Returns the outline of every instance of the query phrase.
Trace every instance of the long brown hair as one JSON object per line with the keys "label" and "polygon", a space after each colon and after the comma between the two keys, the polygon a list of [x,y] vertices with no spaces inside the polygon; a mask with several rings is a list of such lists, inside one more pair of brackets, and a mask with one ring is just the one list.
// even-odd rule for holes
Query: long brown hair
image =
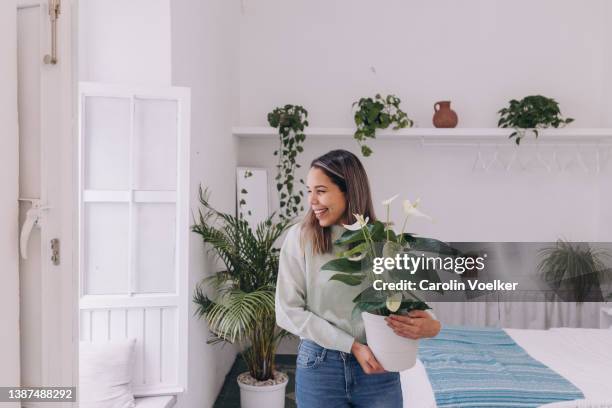
{"label": "long brown hair", "polygon": [[[345,194],[346,209],[342,219],[343,224],[351,224],[357,221],[353,214],[360,214],[369,218],[371,222],[375,220],[370,187],[367,175],[363,166],[359,159],[351,152],[339,149],[331,151],[311,161],[311,168],[317,168],[323,171],[340,189]],[[332,251],[331,227],[321,227],[311,207],[305,216],[302,226],[302,242],[312,242],[312,251],[315,255]]]}

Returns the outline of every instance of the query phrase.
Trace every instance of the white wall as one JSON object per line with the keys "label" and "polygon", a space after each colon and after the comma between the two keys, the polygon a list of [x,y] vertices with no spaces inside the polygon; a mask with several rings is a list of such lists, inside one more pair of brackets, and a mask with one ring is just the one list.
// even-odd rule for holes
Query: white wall
{"label": "white wall", "polygon": [[0,2],[0,127],[2,131],[2,149],[0,149],[0,188],[2,192],[0,196],[0,264],[0,320],[3,326],[0,336],[0,360],[2,364],[0,370],[0,385],[5,386],[16,386],[20,384],[19,356],[19,288],[18,261],[18,224],[18,147],[17,108],[17,80],[16,5],[14,0]]}
{"label": "white wall", "polygon": [[[172,0],[172,61],[173,85],[190,87],[192,91],[191,169],[192,208],[195,212],[199,205],[197,198],[197,188],[200,183],[209,187],[212,192],[211,202],[222,211],[235,212],[235,187],[236,147],[230,131],[238,104],[237,97],[238,30],[239,0]],[[232,346],[209,346],[205,344],[208,334],[206,324],[191,317],[189,331],[189,389],[179,400],[181,407],[211,407],[234,360],[235,350]],[[190,290],[192,291],[200,279],[218,269],[207,260],[200,237],[192,233],[190,251]]]}
{"label": "white wall", "polygon": [[[360,97],[380,92],[400,95],[404,110],[422,127],[431,127],[432,106],[437,100],[450,99],[459,115],[459,127],[496,127],[497,112],[509,99],[539,93],[558,99],[563,113],[576,119],[575,127],[612,126],[612,82],[609,78],[612,44],[609,25],[612,9],[607,1],[544,0],[539,2],[498,0],[441,0],[426,2],[392,0],[382,3],[363,0],[325,1],[298,1],[262,0],[248,1],[240,21],[240,114],[237,126],[266,126],[266,114],[275,107],[287,103],[303,104],[310,114],[310,127],[354,127],[350,104]],[[601,236],[600,191],[612,172],[612,162],[608,163],[607,173],[597,178],[577,170],[558,173],[511,171],[471,172],[478,147],[421,147],[415,142],[386,140],[373,143],[374,156],[363,160],[369,174],[377,207],[380,201],[397,193],[413,198],[422,197],[424,207],[437,221],[433,224],[418,221],[410,226],[418,232],[450,240],[544,241],[557,239],[594,240]],[[274,175],[276,141],[240,141],[239,165],[267,166]],[[300,160],[306,166],[316,156],[334,148],[345,148],[357,152],[357,144],[351,139],[308,140]],[[502,144],[501,157],[508,164],[514,149],[510,142]],[[558,152],[565,164],[571,160],[574,146]],[[544,147],[542,152],[550,161],[553,149]],[[534,151],[522,145],[519,152],[528,155]],[[399,204],[394,213],[396,220],[400,217]],[[487,150],[486,160],[491,160],[493,151]]]}
{"label": "white wall", "polygon": [[[599,241],[612,242],[612,186],[612,177],[605,175],[599,179],[600,194],[599,205]],[[612,24],[606,24],[606,37],[608,41],[605,48],[605,62],[606,72],[609,73],[612,68]],[[612,118],[612,88],[612,80],[607,76],[604,85],[604,93],[606,96],[605,114],[608,118]],[[605,15],[609,22],[612,15],[612,2],[606,2]],[[612,157],[608,156],[611,160]]]}
{"label": "white wall", "polygon": [[171,79],[170,0],[79,0],[79,80],[101,82],[120,83],[170,85]]}
{"label": "white wall", "polygon": [[604,109],[612,95],[604,48],[611,46],[605,27],[609,25],[611,14],[606,0],[543,0],[535,2],[527,0],[449,0],[421,1],[389,0],[381,3],[367,0],[310,1],[247,0],[245,12],[241,18],[240,111],[239,123],[245,125],[264,125],[267,112],[275,106],[289,102],[304,104],[312,115],[311,126],[352,126],[351,103],[360,97],[380,92],[398,94],[406,111],[422,127],[431,127],[434,101],[450,99],[459,115],[459,127],[495,127],[497,122],[497,112],[509,99],[539,93],[556,98],[561,104],[562,112],[574,118],[578,127],[595,127],[612,124],[612,116]]}
{"label": "white wall", "polygon": [[[560,237],[575,240],[596,240],[598,236],[598,216],[599,183],[597,179],[579,172],[552,174],[543,171],[531,172],[492,170],[488,173],[471,171],[475,156],[475,148],[451,147],[421,147],[418,143],[386,140],[371,144],[375,152],[370,158],[362,159],[368,173],[378,217],[384,216],[380,202],[396,194],[412,199],[421,197],[423,211],[434,217],[435,223],[416,219],[407,226],[412,231],[450,241],[553,241]],[[278,142],[274,140],[240,142],[239,164],[246,166],[267,166],[271,174],[275,174],[273,151]],[[304,152],[299,160],[304,166],[298,177],[304,176],[311,159],[332,149],[343,148],[359,155],[356,143],[349,139],[307,139]],[[396,201],[392,207],[392,218],[397,224],[401,222],[401,205]]]}

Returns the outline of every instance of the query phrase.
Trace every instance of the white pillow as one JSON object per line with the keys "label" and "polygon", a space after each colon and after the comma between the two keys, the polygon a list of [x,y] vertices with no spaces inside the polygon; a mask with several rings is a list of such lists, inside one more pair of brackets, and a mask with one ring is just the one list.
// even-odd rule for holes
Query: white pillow
{"label": "white pillow", "polygon": [[78,395],[80,408],[131,408],[135,407],[131,383],[132,379],[132,369],[134,362],[134,353],[135,339],[115,341],[103,343],[80,342],[79,361],[79,382]]}

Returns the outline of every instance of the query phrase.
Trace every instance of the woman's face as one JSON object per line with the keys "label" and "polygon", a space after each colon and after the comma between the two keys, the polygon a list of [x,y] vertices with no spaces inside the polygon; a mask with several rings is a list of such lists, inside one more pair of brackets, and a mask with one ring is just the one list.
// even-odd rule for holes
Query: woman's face
{"label": "woman's face", "polygon": [[308,199],[310,205],[321,227],[325,227],[340,223],[344,216],[346,208],[346,202],[345,195],[335,183],[320,169],[316,167],[312,167],[309,172],[307,177]]}

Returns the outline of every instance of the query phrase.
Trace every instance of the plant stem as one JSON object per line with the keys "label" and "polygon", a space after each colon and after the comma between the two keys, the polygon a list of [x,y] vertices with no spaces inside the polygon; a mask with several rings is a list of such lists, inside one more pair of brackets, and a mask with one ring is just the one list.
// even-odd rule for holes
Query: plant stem
{"label": "plant stem", "polygon": [[389,240],[389,231],[390,213],[390,205],[387,205],[386,208],[386,223],[387,221],[386,229],[387,243]]}
{"label": "plant stem", "polygon": [[404,220],[401,231],[399,241],[398,239],[398,244],[402,245],[404,231],[406,226],[409,215],[407,215]]}

